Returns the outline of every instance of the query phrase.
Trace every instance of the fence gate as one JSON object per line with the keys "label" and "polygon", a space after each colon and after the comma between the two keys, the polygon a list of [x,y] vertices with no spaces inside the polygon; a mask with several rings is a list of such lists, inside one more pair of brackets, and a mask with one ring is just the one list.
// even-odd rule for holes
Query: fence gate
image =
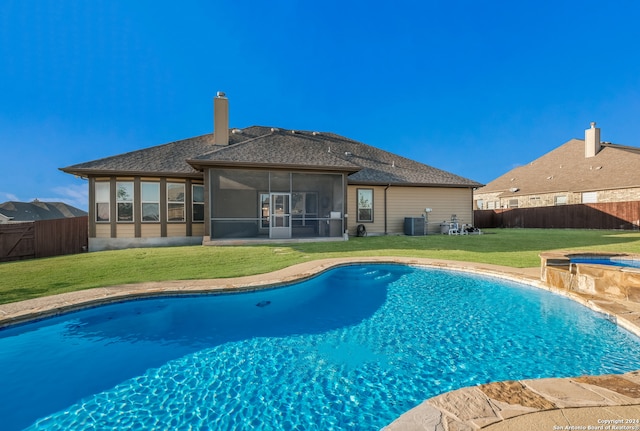
{"label": "fence gate", "polygon": [[11,223],[0,225],[0,262],[5,261],[16,260],[35,257],[35,228],[34,223]]}

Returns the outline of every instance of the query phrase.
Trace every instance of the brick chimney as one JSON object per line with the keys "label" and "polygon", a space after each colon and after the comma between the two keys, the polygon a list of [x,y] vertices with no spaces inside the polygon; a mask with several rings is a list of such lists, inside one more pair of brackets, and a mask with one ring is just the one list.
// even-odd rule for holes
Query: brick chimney
{"label": "brick chimney", "polygon": [[585,129],[585,158],[593,157],[599,152],[601,148],[600,133],[600,128],[596,128],[596,123],[591,121],[590,125],[591,125],[590,129]]}
{"label": "brick chimney", "polygon": [[214,99],[214,145],[229,145],[229,125],[228,100],[224,92],[219,91]]}

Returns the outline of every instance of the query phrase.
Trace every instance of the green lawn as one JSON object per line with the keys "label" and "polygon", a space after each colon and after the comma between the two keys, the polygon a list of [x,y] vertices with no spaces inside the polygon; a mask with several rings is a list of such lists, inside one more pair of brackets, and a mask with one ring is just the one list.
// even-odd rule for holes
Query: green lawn
{"label": "green lawn", "polygon": [[4,263],[0,263],[0,304],[53,294],[88,288],[146,281],[210,278],[223,278],[264,273],[309,260],[333,257],[376,256],[408,256],[488,263],[516,267],[539,267],[539,252],[553,250],[585,250],[640,253],[640,232],[583,230],[502,229],[486,230],[484,235],[457,236],[433,235],[422,237],[397,236],[352,238],[346,242],[311,243],[276,245],[209,247],[202,246],[137,249],[99,252],[42,259]]}

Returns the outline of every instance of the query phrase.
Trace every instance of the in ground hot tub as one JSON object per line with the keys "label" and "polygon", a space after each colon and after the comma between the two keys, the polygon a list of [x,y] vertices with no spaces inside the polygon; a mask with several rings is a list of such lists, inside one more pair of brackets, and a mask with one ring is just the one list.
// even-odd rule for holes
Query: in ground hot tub
{"label": "in ground hot tub", "polygon": [[606,253],[548,252],[541,254],[541,280],[551,287],[587,294],[630,301],[640,303],[640,256],[631,254]]}

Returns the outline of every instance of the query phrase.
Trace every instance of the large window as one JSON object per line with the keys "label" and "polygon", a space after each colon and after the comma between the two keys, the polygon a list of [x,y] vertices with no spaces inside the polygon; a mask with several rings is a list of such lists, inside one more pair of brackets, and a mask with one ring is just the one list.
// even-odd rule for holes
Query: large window
{"label": "large window", "polygon": [[554,198],[555,205],[566,205],[567,203],[567,196],[565,195],[563,196],[555,196],[555,200]]}
{"label": "large window", "polygon": [[185,222],[185,184],[181,183],[167,183],[167,218],[169,222]]}
{"label": "large window", "polygon": [[192,222],[204,222],[204,185],[192,185]]}
{"label": "large window", "polygon": [[373,189],[357,189],[357,222],[373,222]]}
{"label": "large window", "polygon": [[141,204],[142,222],[156,222],[160,221],[160,184],[155,182],[141,182]]}
{"label": "large window", "polygon": [[95,182],[95,202],[96,218],[96,222],[110,222],[110,182]]}
{"label": "large window", "polygon": [[117,220],[119,222],[134,222],[133,213],[134,189],[133,182],[116,182]]}
{"label": "large window", "polygon": [[582,203],[597,203],[598,201],[598,196],[597,192],[583,192],[582,195]]}

